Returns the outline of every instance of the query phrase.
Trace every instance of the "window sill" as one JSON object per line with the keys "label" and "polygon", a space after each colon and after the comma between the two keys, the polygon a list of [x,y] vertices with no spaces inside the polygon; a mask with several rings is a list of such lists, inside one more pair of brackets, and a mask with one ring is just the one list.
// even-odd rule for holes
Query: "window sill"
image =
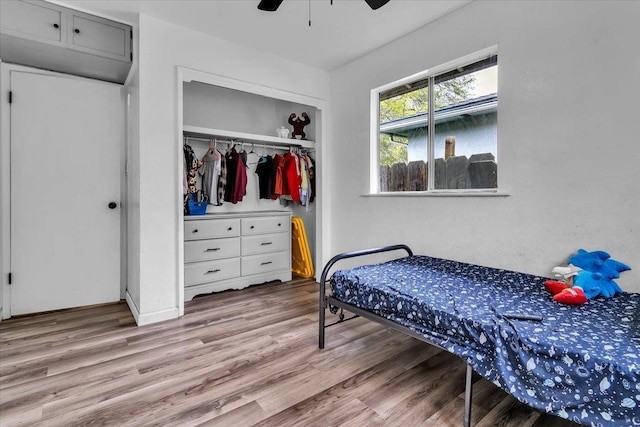
{"label": "window sill", "polygon": [[379,193],[363,194],[362,197],[408,197],[510,197],[509,193],[494,191],[481,190],[477,191],[453,190],[433,190],[431,191],[414,191],[392,192]]}

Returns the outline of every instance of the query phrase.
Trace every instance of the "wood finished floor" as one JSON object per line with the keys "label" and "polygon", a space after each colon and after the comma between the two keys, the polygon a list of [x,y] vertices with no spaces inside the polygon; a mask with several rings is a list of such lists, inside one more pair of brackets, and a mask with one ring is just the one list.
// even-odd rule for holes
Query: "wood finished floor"
{"label": "wood finished floor", "polygon": [[[285,283],[275,283],[200,297],[185,304],[185,317],[137,328],[125,303],[60,311],[0,321],[0,425],[59,426],[99,425],[224,426],[461,426],[463,414],[465,365],[459,358],[362,318],[329,328],[325,350],[317,348],[317,283],[303,279]],[[570,422],[532,410],[483,379],[475,379],[472,420],[474,426],[576,426]]]}

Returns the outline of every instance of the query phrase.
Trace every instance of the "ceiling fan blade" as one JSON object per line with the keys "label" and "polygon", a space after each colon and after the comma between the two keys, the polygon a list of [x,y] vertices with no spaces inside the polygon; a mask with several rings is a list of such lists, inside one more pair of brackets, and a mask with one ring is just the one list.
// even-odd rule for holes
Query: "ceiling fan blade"
{"label": "ceiling fan blade", "polygon": [[370,9],[376,10],[384,5],[390,1],[388,0],[365,0],[367,4],[372,8]]}
{"label": "ceiling fan blade", "polygon": [[258,10],[268,11],[272,12],[277,10],[283,0],[261,0],[258,6]]}

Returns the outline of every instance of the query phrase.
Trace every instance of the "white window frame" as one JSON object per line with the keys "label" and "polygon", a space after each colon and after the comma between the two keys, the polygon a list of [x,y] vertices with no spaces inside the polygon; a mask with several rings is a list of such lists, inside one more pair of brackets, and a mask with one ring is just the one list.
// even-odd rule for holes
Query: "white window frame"
{"label": "white window frame", "polygon": [[[379,175],[379,162],[380,158],[379,147],[379,119],[380,115],[379,106],[380,93],[411,83],[444,73],[480,60],[498,53],[497,44],[465,56],[378,87],[371,90],[370,99],[370,195],[407,195],[412,193],[421,195],[442,194],[474,195],[475,194],[488,193],[492,194],[497,193],[498,189],[465,189],[437,190],[433,189],[435,170],[432,166],[428,168],[428,190],[419,192],[380,192]],[[434,144],[432,132],[429,132],[428,153],[428,165],[434,165]],[[433,130],[433,114],[429,114],[429,128]],[[430,100],[429,105],[433,105],[433,90],[429,91]]]}

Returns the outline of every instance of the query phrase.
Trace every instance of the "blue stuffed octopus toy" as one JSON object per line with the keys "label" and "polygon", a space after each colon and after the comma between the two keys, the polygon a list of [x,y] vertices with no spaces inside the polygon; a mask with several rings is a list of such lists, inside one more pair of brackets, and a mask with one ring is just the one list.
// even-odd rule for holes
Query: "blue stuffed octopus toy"
{"label": "blue stuffed octopus toy", "polygon": [[601,295],[607,298],[623,291],[614,280],[620,277],[621,272],[632,270],[629,266],[619,261],[612,259],[608,253],[603,251],[597,251],[589,252],[580,248],[577,252],[569,257],[567,266],[554,267],[552,271],[559,280],[547,280],[544,284],[548,291],[554,295],[553,300],[561,303],[579,305],[594,297]]}

